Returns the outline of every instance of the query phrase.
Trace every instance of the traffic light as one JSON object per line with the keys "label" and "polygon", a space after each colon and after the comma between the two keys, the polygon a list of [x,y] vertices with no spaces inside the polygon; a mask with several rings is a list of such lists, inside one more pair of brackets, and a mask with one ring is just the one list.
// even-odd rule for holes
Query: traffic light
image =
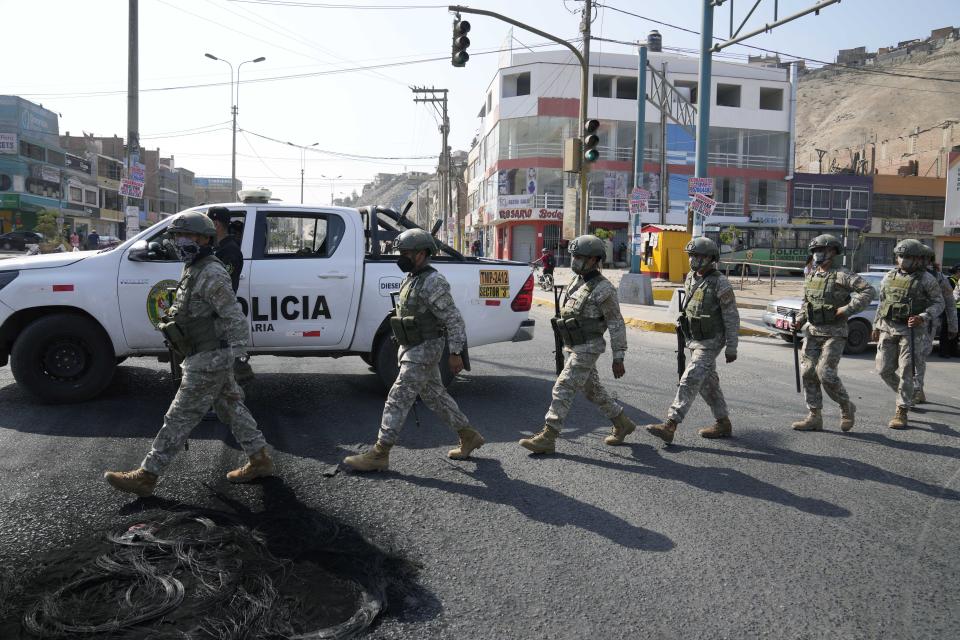
{"label": "traffic light", "polygon": [[585,162],[592,163],[599,159],[600,152],[597,148],[600,140],[597,134],[600,124],[599,120],[593,119],[585,121],[583,129],[583,158]]}
{"label": "traffic light", "polygon": [[452,49],[452,56],[451,60],[454,67],[464,67],[470,56],[467,51],[470,44],[470,40],[466,34],[470,31],[470,23],[457,17],[453,22]]}

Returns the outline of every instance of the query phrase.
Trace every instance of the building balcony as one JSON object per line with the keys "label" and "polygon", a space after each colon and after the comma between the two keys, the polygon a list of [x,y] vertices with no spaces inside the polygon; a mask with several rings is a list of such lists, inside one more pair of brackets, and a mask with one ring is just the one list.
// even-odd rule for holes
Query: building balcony
{"label": "building balcony", "polygon": [[[787,159],[782,156],[712,152],[708,154],[708,166],[775,171],[786,171]],[[500,160],[514,160],[526,158],[563,158],[563,142],[533,142],[512,144],[501,148]],[[634,162],[634,146],[629,146],[598,146],[599,160],[607,161]],[[695,161],[695,149],[668,149],[668,163],[693,165]],[[660,164],[660,149],[656,147],[643,149],[645,162]]]}

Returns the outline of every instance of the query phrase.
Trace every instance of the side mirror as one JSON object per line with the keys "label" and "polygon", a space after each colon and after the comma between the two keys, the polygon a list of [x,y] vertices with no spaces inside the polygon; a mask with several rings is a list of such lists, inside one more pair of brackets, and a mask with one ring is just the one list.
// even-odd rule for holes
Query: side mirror
{"label": "side mirror", "polygon": [[135,261],[148,261],[150,258],[150,250],[146,240],[139,240],[133,244],[128,251],[128,260]]}

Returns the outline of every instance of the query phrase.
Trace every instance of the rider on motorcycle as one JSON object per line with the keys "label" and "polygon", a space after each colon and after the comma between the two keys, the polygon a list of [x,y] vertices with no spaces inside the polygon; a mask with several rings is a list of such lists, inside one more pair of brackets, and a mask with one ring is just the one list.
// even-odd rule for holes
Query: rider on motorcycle
{"label": "rider on motorcycle", "polygon": [[552,253],[548,248],[544,247],[541,254],[540,258],[534,261],[532,264],[542,266],[544,275],[550,275],[552,278],[556,262]]}

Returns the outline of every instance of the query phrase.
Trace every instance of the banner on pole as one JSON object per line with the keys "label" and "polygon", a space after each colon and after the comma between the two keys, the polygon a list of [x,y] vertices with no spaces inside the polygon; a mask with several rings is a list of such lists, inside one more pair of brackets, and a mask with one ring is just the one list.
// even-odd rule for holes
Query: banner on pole
{"label": "banner on pole", "polygon": [[629,203],[629,212],[633,214],[646,213],[649,211],[649,201],[651,192],[636,186],[630,194]]}
{"label": "banner on pole", "polygon": [[708,177],[703,178],[699,177],[688,177],[688,195],[693,196],[697,194],[701,194],[709,196],[713,195],[714,189],[713,179]]}
{"label": "banner on pole", "polygon": [[711,198],[699,193],[694,195],[690,205],[694,213],[704,217],[709,217],[713,212],[717,204],[717,202]]}

